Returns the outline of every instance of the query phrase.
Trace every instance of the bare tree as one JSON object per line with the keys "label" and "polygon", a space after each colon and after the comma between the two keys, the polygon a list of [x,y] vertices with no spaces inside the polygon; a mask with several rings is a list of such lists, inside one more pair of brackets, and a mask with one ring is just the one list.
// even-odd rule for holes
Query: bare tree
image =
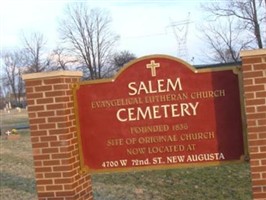
{"label": "bare tree", "polygon": [[131,53],[128,51],[124,50],[124,51],[119,52],[115,54],[114,55],[111,61],[112,65],[114,66],[116,70],[120,69],[124,65],[132,60],[136,59],[136,56],[132,53]]}
{"label": "bare tree", "polygon": [[57,48],[53,50],[52,54],[50,56],[50,63],[49,61],[50,66],[49,69],[52,70],[69,70],[77,68],[80,64],[76,58],[66,53],[64,48],[57,47]]}
{"label": "bare tree", "polygon": [[[0,109],[3,109],[5,106],[6,105],[5,98],[4,90],[3,85],[0,85]],[[3,82],[2,77],[1,80],[0,78],[1,82]]]}
{"label": "bare tree", "polygon": [[265,27],[266,29],[266,1],[258,0],[227,0],[223,3],[217,3],[217,2],[210,4],[204,5],[203,7],[206,11],[211,13],[213,18],[217,18],[224,17],[222,18],[232,17],[238,19],[238,25],[236,28],[245,32],[247,32],[247,36],[250,40],[254,40],[256,44],[255,48],[263,48],[263,40],[266,36]]}
{"label": "bare tree", "polygon": [[206,57],[213,62],[220,62],[225,63],[238,62],[240,59],[239,54],[241,50],[250,48],[252,41],[246,39],[245,34],[240,30],[235,28],[234,20],[230,16],[224,20],[218,19],[215,24],[209,23],[206,25],[201,25],[200,29],[203,36],[203,40],[206,41],[206,45],[204,47],[208,51],[201,51],[206,53]]}
{"label": "bare tree", "polygon": [[114,46],[118,39],[118,36],[111,32],[110,26],[111,22],[111,19],[107,12],[99,9],[89,9],[85,3],[73,4],[69,4],[66,10],[66,18],[61,20],[59,30],[61,37],[62,41],[71,52],[76,55],[78,59],[83,65],[83,71],[87,74],[87,78],[92,79],[102,78],[105,71],[108,71],[107,63],[110,58],[112,50]]}
{"label": "bare tree", "polygon": [[47,66],[49,65],[49,60],[46,58],[44,50],[46,43],[46,41],[43,35],[39,33],[32,33],[31,35],[27,37],[23,34],[22,42],[24,43],[24,52],[25,64],[27,67],[26,73],[33,73],[45,71]]}
{"label": "bare tree", "polygon": [[8,92],[10,96],[12,96],[10,100],[13,100],[13,104],[20,105],[21,101],[21,98],[23,94],[24,86],[21,76],[23,69],[24,62],[23,61],[23,52],[19,50],[17,51],[4,53],[2,57],[4,66],[3,65],[4,71],[4,78],[3,80],[5,88],[8,89]]}
{"label": "bare tree", "polygon": [[112,55],[110,59],[108,64],[109,68],[107,69],[109,69],[104,75],[104,77],[111,77],[115,75],[124,65],[132,60],[136,59],[136,56],[132,53],[126,50],[118,52],[117,52]]}

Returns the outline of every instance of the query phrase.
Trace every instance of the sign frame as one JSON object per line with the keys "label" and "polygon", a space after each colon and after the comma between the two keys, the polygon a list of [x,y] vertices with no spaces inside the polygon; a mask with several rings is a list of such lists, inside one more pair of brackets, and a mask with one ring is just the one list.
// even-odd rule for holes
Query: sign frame
{"label": "sign frame", "polygon": [[[142,57],[134,60],[128,63],[124,66],[121,69],[114,77],[105,79],[101,79],[85,81],[80,82],[73,84],[72,89],[74,101],[74,105],[76,121],[77,135],[78,142],[79,146],[79,150],[81,173],[96,173],[119,172],[131,171],[146,170],[163,169],[184,168],[198,166],[208,166],[225,164],[235,162],[242,162],[248,159],[247,136],[246,123],[243,104],[243,98],[240,97],[243,95],[242,80],[242,74],[240,68],[236,66],[201,68],[203,69],[197,68],[197,69],[184,61],[178,58],[170,56],[160,54],[151,55]],[[238,76],[239,97],[240,105],[242,126],[243,140],[243,147],[244,153],[238,160],[228,161],[216,161],[197,163],[180,163],[168,165],[155,165],[149,166],[121,167],[114,168],[96,169],[92,169],[84,163],[84,157],[80,127],[81,125],[79,114],[77,92],[83,85],[95,85],[105,83],[110,84],[115,82],[128,68],[137,63],[141,61],[149,59],[153,61],[154,58],[159,58],[168,59],[173,61],[178,62],[189,69],[192,73],[196,74],[216,72],[225,71],[231,71]],[[156,64],[151,62],[150,64],[152,65]],[[153,73],[151,68],[151,73]]]}

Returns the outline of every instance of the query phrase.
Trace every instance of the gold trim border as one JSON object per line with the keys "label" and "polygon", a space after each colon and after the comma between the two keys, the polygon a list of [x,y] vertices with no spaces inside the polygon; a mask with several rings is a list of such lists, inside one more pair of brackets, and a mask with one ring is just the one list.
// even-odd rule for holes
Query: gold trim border
{"label": "gold trim border", "polygon": [[80,87],[80,82],[72,85],[72,90],[74,105],[74,110],[76,122],[76,129],[77,133],[78,147],[79,154],[80,170],[80,174],[84,174],[86,172],[84,162],[84,157],[82,149],[83,149],[82,146],[80,130],[80,126],[79,115],[78,108],[77,97],[76,93],[77,91]]}
{"label": "gold trim border", "polygon": [[78,84],[82,85],[93,84],[111,82],[115,82],[115,81],[123,72],[136,63],[146,59],[163,58],[169,59],[183,64],[184,65],[193,72],[196,73],[202,73],[211,72],[222,71],[231,70],[235,73],[238,73],[239,71],[239,67],[235,66],[219,67],[211,67],[205,68],[199,69],[201,68],[196,68],[191,65],[185,61],[181,59],[172,56],[161,54],[154,54],[152,55],[144,56],[133,60],[124,65],[116,74],[116,75],[111,78],[100,79],[83,81]]}
{"label": "gold trim border", "polygon": [[[246,118],[244,110],[244,103],[243,92],[243,81],[242,72],[240,66],[235,65],[224,67],[215,67],[202,68],[202,69],[194,67],[185,61],[181,59],[172,56],[161,54],[154,54],[152,55],[144,56],[129,62],[122,67],[114,77],[110,78],[93,80],[83,81],[78,82],[72,85],[72,89],[74,104],[76,123],[77,134],[80,162],[80,174],[89,173],[94,174],[98,173],[121,172],[152,170],[183,168],[186,168],[198,166],[214,166],[232,163],[240,163],[249,160],[249,156],[247,139]],[[213,72],[233,70],[231,71],[238,76],[240,99],[242,126],[243,135],[244,155],[241,156],[239,160],[225,161],[218,161],[199,163],[188,163],[168,165],[145,166],[133,167],[118,168],[98,169],[95,170],[84,164],[84,157],[82,149],[83,149],[81,140],[80,127],[77,98],[76,94],[81,85],[86,85],[102,83],[113,82],[126,70],[134,64],[143,60],[149,59],[153,59],[156,58],[164,58],[172,60],[178,62],[182,64],[195,73],[204,73]]]}

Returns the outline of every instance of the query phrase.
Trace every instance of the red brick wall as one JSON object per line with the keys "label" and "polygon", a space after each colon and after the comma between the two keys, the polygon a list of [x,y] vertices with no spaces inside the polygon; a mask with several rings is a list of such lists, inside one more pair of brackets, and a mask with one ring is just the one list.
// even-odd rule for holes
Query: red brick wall
{"label": "red brick wall", "polygon": [[[76,72],[51,72],[49,73],[44,73],[24,75],[26,87],[33,153],[38,196],[39,200],[87,200],[92,199],[92,191],[90,175],[79,175],[79,160],[75,124],[75,120],[71,87],[72,83],[79,81],[81,75]],[[245,51],[241,53],[243,65],[243,78],[246,118],[247,118],[248,145],[250,154],[250,166],[251,170],[253,198],[257,200],[266,199],[266,50],[256,50],[254,51]]]}
{"label": "red brick wall", "polygon": [[82,73],[76,72],[67,72],[55,72],[31,74],[23,76],[26,86],[29,119],[34,162],[38,197],[39,200],[87,200],[92,199],[92,191],[90,174],[80,175],[79,156],[77,140],[76,134],[74,108],[72,94],[71,85],[80,79]]}
{"label": "red brick wall", "polygon": [[261,50],[247,51],[241,52],[243,73],[243,78],[245,106],[246,116],[247,120],[248,144],[250,155],[250,167],[251,171],[252,183],[253,199],[259,200],[266,199],[266,48]]}

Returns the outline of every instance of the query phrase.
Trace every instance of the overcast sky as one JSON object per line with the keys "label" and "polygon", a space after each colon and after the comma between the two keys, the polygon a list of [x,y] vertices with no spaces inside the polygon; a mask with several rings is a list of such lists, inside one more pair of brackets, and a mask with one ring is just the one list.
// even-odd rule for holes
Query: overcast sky
{"label": "overcast sky", "polygon": [[[200,8],[200,3],[210,2],[210,0],[130,0],[111,0],[105,1],[97,0],[87,0],[88,4],[91,8],[98,7],[106,9],[112,18],[112,30],[120,36],[118,50],[127,50],[139,57],[151,54],[166,54],[174,56],[178,56],[186,53],[186,58],[189,62],[193,56],[195,58],[194,62],[199,62],[199,53],[202,44],[199,38],[199,34],[196,28],[203,19],[202,12]],[[43,34],[48,41],[47,48],[51,50],[59,43],[57,28],[59,19],[64,15],[64,9],[67,4],[75,1],[57,0],[9,0],[7,1],[1,1],[0,9],[1,25],[0,29],[1,49],[8,49],[16,48],[21,46],[21,35],[23,31],[26,35],[32,32],[39,32]],[[178,48],[178,41],[182,41],[181,45],[182,49],[187,48],[187,51],[180,51],[181,48]],[[179,25],[185,20],[191,21],[187,26]],[[188,28],[186,44],[184,38],[185,28]],[[178,36],[174,35],[174,31]],[[177,26],[172,26],[174,24]]]}

